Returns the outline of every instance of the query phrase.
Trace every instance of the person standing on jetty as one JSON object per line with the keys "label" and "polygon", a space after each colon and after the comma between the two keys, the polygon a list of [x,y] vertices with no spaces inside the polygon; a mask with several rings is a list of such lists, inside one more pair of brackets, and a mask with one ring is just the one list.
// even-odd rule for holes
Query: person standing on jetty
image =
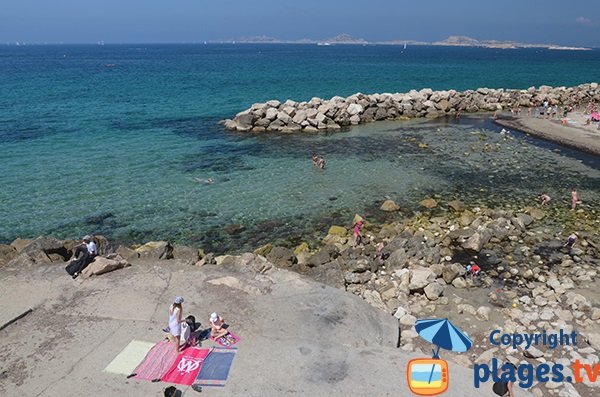
{"label": "person standing on jetty", "polygon": [[91,263],[98,254],[97,247],[95,243],[90,235],[83,236],[82,243],[81,243],[75,247],[75,251],[71,263],[67,266],[65,270],[71,275],[73,279],[77,278],[80,273]]}
{"label": "person standing on jetty", "polygon": [[181,328],[182,318],[182,303],[184,302],[184,298],[178,295],[174,300],[173,304],[169,308],[168,333],[172,337],[168,339],[175,341],[175,348],[177,353],[179,353],[180,347]]}

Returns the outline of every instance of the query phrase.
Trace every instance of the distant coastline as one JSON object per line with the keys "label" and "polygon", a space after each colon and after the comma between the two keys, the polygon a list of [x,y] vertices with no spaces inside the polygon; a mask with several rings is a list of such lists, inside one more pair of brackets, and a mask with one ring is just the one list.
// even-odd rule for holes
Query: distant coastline
{"label": "distant coastline", "polygon": [[344,33],[334,37],[323,39],[312,39],[306,38],[295,40],[286,40],[264,35],[221,39],[215,40],[165,43],[106,43],[102,39],[96,43],[69,43],[27,42],[21,41],[0,43],[0,46],[60,45],[96,45],[101,46],[105,45],[136,44],[255,44],[295,44],[329,46],[334,45],[360,45],[364,46],[375,45],[402,46],[432,46],[455,47],[467,47],[501,49],[541,49],[569,51],[589,51],[600,47],[592,47],[574,46],[553,44],[525,43],[510,41],[488,40],[480,40],[466,36],[450,36],[444,40],[436,41],[400,40],[402,39],[371,41],[361,38],[356,38]]}
{"label": "distant coastline", "polygon": [[315,40],[306,38],[298,40],[283,40],[268,36],[256,36],[206,42],[210,43],[263,44],[305,44],[328,45],[382,45],[419,46],[437,46],[460,47],[474,47],[504,49],[537,48],[543,48],[552,50],[589,51],[593,48],[578,46],[565,46],[554,44],[535,44],[510,41],[486,40],[480,40],[466,36],[450,36],[444,40],[431,42],[411,40],[399,40],[369,41],[362,38],[356,38],[346,34],[341,34],[332,38]]}

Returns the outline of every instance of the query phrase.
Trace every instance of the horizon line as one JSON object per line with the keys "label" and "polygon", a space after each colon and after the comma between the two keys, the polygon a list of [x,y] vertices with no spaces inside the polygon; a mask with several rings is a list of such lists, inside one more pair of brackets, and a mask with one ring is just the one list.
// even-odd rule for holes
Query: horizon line
{"label": "horizon line", "polygon": [[558,47],[597,50],[600,46],[561,45],[555,44],[541,44],[515,43],[516,47],[497,47],[483,44],[479,45],[470,45],[438,44],[441,42],[424,42],[413,40],[400,40],[352,42],[335,42],[324,40],[322,41],[310,39],[306,41],[296,40],[256,41],[236,40],[227,39],[229,40],[210,40],[188,41],[168,41],[162,42],[158,41],[148,42],[106,42],[102,40],[94,42],[31,42],[23,41],[5,42],[0,42],[0,46],[9,47],[48,46],[63,46],[86,45],[100,46],[121,45],[195,45],[224,44],[245,45],[249,44],[270,45],[284,44],[297,45],[307,45],[326,44],[330,46],[367,46],[372,45],[402,46],[405,44],[412,46],[433,47],[468,47],[494,49],[525,49]]}

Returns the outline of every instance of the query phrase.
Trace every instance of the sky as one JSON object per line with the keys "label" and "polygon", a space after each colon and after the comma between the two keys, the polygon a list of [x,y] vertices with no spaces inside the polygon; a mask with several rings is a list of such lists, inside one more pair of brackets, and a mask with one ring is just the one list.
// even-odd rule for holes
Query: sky
{"label": "sky", "polygon": [[325,39],[344,33],[371,41],[399,40],[439,41],[451,35],[463,35],[482,40],[496,40],[600,47],[600,1],[596,0],[506,0],[502,1],[444,0],[346,0],[342,1],[322,0],[285,1],[281,0],[5,0],[0,3],[0,43],[14,42],[45,43],[95,43],[101,40],[107,43],[169,43],[215,41],[263,35],[289,40],[308,38],[317,40]]}

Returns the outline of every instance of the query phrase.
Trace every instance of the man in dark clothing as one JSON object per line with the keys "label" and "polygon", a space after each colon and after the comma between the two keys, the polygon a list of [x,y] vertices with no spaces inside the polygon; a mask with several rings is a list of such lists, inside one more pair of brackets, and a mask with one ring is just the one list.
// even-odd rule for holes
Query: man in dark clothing
{"label": "man in dark clothing", "polygon": [[73,257],[74,259],[65,269],[72,277],[73,279],[77,278],[80,273],[92,262],[97,255],[97,247],[95,243],[89,235],[87,235],[83,238],[83,242],[76,247],[75,252]]}

